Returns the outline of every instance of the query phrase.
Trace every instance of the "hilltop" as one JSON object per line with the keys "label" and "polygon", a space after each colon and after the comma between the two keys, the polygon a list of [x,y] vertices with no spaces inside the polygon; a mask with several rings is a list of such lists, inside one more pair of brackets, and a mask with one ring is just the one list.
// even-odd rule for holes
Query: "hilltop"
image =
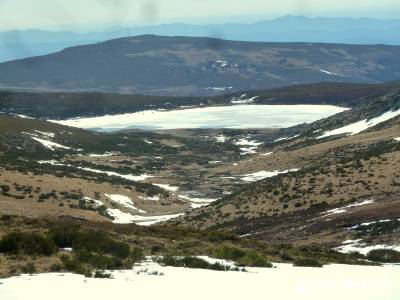
{"label": "hilltop", "polygon": [[400,66],[397,58],[400,53],[400,46],[302,43],[279,43],[230,41],[212,38],[190,37],[170,37],[151,35],[122,38],[94,44],[69,48],[57,53],[8,62],[0,64],[0,87],[5,88],[45,91],[95,91],[170,96],[206,96],[245,90],[257,90],[299,84],[321,82],[347,82],[378,83],[399,79]]}

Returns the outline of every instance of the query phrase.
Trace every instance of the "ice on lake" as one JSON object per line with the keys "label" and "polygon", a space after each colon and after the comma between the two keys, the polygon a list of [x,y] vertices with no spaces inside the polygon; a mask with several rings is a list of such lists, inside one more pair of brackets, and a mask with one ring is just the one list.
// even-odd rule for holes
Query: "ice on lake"
{"label": "ice on lake", "polygon": [[135,113],[131,113],[116,115],[107,115],[98,117],[80,118],[54,122],[69,126],[100,131],[114,131],[128,129],[146,129],[150,130],[157,129],[218,128],[233,128],[237,129],[254,128],[285,128],[304,123],[310,123],[315,121],[341,112],[348,109],[346,108],[328,105],[235,105],[231,106],[223,106],[161,111],[149,110]]}

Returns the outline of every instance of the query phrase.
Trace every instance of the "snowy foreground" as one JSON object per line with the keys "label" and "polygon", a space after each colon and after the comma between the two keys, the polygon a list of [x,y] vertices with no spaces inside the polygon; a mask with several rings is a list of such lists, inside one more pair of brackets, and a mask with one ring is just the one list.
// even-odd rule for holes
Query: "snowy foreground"
{"label": "snowy foreground", "polygon": [[84,299],[108,300],[113,299],[172,299],[176,300],[185,299],[275,299],[290,300],[294,299],[321,300],[380,300],[398,300],[400,293],[400,266],[368,267],[340,265],[329,265],[322,268],[303,268],[293,267],[288,264],[277,264],[275,269],[246,268],[248,272],[227,272],[169,267],[162,267],[152,261],[135,266],[133,270],[112,272],[113,279],[89,279],[79,275],[69,274],[44,274],[32,276],[26,275],[0,280],[0,300],[18,300],[35,299],[46,300],[55,299],[59,300]]}

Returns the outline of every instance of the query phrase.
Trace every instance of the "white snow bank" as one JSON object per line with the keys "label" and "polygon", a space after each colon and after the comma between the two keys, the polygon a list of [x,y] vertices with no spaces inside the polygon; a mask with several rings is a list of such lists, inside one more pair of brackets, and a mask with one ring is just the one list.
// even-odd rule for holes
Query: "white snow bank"
{"label": "white snow bank", "polygon": [[255,96],[250,98],[246,98],[247,94],[244,94],[239,97],[233,97],[231,101],[232,104],[249,104],[255,102],[253,101],[259,97],[260,96]]}
{"label": "white snow bank", "polygon": [[343,77],[345,76],[337,73],[332,72],[322,69],[318,71],[320,71],[320,72],[330,75]]}
{"label": "white snow bank", "polygon": [[179,190],[179,187],[175,186],[172,186],[168,184],[159,184],[153,183],[153,185],[161,188],[168,191],[175,192]]}
{"label": "white snow bank", "polygon": [[101,174],[105,174],[109,176],[114,176],[122,178],[131,181],[141,181],[154,177],[146,174],[138,175],[124,174],[120,174],[116,172],[108,171],[104,171],[96,169],[84,167],[75,166],[68,164],[63,164],[58,162],[54,160],[49,160],[45,161],[38,161],[39,164],[50,164],[56,166],[62,166],[71,167],[82,170],[95,173]]}
{"label": "white snow bank", "polygon": [[31,117],[25,115],[19,114],[15,114],[15,116],[25,119],[33,119],[35,118]]}
{"label": "white snow bank", "polygon": [[[392,219],[382,219],[384,220],[379,220],[375,221],[362,223],[354,226],[352,227],[349,228],[351,229],[356,229],[361,227],[365,227],[370,225],[383,223],[387,223],[392,221]],[[397,220],[400,221],[400,219]]]}
{"label": "white snow bank", "polygon": [[245,138],[242,138],[234,142],[235,145],[242,146],[258,146],[263,144],[262,142],[258,142],[254,140],[249,140]]}
{"label": "white snow bank", "polygon": [[89,154],[89,157],[109,157],[114,155],[114,153],[112,152],[106,152],[103,154],[98,154],[92,153],[94,154]]}
{"label": "white snow bank", "polygon": [[258,152],[256,151],[258,147],[257,146],[253,146],[251,147],[241,147],[240,150],[240,155],[246,155],[255,154]]}
{"label": "white snow bank", "polygon": [[343,253],[347,253],[358,252],[364,255],[367,255],[370,251],[374,250],[389,249],[393,250],[400,251],[400,246],[378,245],[373,245],[369,246],[358,239],[359,240],[348,240],[344,242],[342,246],[335,248],[336,251]]}
{"label": "white snow bank", "polygon": [[35,130],[35,132],[41,134],[39,135],[45,136],[50,138],[54,138],[55,137],[55,133],[51,132],[45,132],[37,130]]}
{"label": "white snow bank", "polygon": [[285,137],[279,138],[273,141],[276,142],[287,140],[290,140],[298,137],[301,135],[296,135],[289,137]]}
{"label": "white snow bank", "polygon": [[102,206],[105,204],[102,201],[88,197],[84,197],[83,199],[88,202],[90,202],[94,203],[97,207]]}
{"label": "white snow bank", "polygon": [[240,154],[243,155],[248,155],[257,153],[256,151],[258,147],[259,146],[263,144],[262,142],[258,142],[254,140],[250,140],[246,138],[242,138],[234,142],[235,145],[242,146],[248,146],[246,147],[242,147],[240,148],[241,152]]}
{"label": "white snow bank", "polygon": [[215,137],[215,140],[219,143],[224,143],[226,142],[228,138],[224,135],[219,135]]}
{"label": "white snow bank", "polygon": [[347,134],[354,135],[373,127],[381,123],[389,120],[395,117],[400,115],[400,108],[399,110],[393,111],[389,111],[375,118],[368,120],[364,120],[350,124],[340,128],[333,130],[325,132],[324,134],[316,138],[320,139],[331,136],[343,134]]}
{"label": "white snow bank", "polygon": [[148,226],[165,221],[184,215],[182,214],[163,215],[153,216],[147,216],[135,215],[128,213],[122,212],[121,210],[117,209],[108,209],[107,212],[113,217],[114,217],[113,223],[120,224],[127,224],[134,223],[138,225],[144,226]]}
{"label": "white snow bank", "polygon": [[140,199],[147,201],[159,201],[160,199],[161,198],[157,195],[156,195],[152,197],[145,197],[139,196]]}
{"label": "white snow bank", "polygon": [[233,89],[234,88],[230,86],[228,87],[207,87],[206,90],[220,91],[224,91]]}
{"label": "white snow bank", "polygon": [[127,208],[128,208],[139,211],[141,213],[147,213],[146,211],[139,209],[136,207],[135,207],[132,199],[126,196],[117,194],[105,194],[105,196],[112,200],[112,201],[117,203]]}
{"label": "white snow bank", "polygon": [[268,152],[260,155],[264,156],[269,156],[273,154],[273,152]]}
{"label": "white snow bank", "polygon": [[241,180],[248,182],[253,182],[258,181],[263,179],[272,177],[276,176],[280,174],[284,174],[290,172],[295,172],[299,170],[299,169],[294,168],[292,169],[281,171],[277,170],[273,171],[261,171],[249,174],[243,175],[242,176]]}
{"label": "white snow bank", "polygon": [[324,212],[322,213],[324,218],[325,217],[331,215],[337,214],[344,213],[346,212],[348,208],[356,207],[370,204],[374,203],[374,200],[372,199],[368,199],[370,200],[365,200],[361,202],[352,204],[339,208],[332,209]]}
{"label": "white snow bank", "polygon": [[179,198],[190,203],[191,204],[191,208],[198,208],[204,206],[206,206],[213,202],[217,201],[219,199],[205,198],[201,198],[191,197],[187,195],[178,195],[178,199]]}
{"label": "white snow bank", "polygon": [[38,137],[31,136],[31,138],[40,143],[45,147],[53,151],[57,149],[57,148],[70,150],[71,148],[54,142],[38,138]]}
{"label": "white snow bank", "polygon": [[86,278],[81,275],[66,273],[51,273],[32,276],[26,275],[0,280],[0,291],[1,299],[8,300],[54,300],[88,299],[107,300],[118,298],[118,300],[129,300],[133,298],[186,300],[225,299],[233,300],[256,299],[309,300],[375,300],[379,299],[390,300],[398,300],[400,293],[400,266],[386,266],[382,267],[370,266],[330,265],[319,268],[310,268],[296,267],[286,264],[276,264],[276,268],[267,269],[255,268],[246,268],[249,272],[227,272],[170,267],[162,267],[153,262],[146,262],[136,266],[131,270],[111,271],[112,279],[106,279]]}

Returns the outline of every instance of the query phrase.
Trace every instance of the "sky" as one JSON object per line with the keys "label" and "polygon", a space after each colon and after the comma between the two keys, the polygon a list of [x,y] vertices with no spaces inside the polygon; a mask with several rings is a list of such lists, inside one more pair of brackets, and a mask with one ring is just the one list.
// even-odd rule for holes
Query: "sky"
{"label": "sky", "polygon": [[285,15],[327,16],[372,17],[384,19],[400,17],[400,0],[264,0],[130,0],[0,0],[0,31],[15,29],[28,29],[35,28],[48,29],[87,28],[101,24],[116,25],[143,25],[176,22],[196,23],[197,24],[231,22],[255,22]]}

